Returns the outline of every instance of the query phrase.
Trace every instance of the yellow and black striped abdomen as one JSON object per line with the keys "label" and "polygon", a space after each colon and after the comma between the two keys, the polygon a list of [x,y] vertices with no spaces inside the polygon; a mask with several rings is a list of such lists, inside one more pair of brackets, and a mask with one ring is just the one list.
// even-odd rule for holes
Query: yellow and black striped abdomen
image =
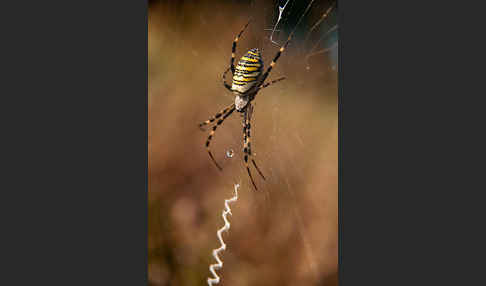
{"label": "yellow and black striped abdomen", "polygon": [[261,73],[263,68],[263,64],[259,50],[255,48],[248,51],[239,61],[235,68],[235,72],[233,76],[232,86],[232,90],[240,93],[244,93],[256,84],[259,77]]}

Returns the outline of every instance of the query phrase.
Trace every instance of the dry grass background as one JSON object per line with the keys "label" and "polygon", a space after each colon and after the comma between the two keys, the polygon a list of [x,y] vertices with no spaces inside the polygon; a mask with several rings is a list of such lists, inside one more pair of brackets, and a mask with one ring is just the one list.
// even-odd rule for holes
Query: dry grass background
{"label": "dry grass background", "polygon": [[[248,14],[242,13],[244,6],[207,1],[197,5],[190,2],[175,6],[170,3],[151,5],[149,12],[149,231],[148,241],[150,285],[206,285],[210,264],[215,263],[210,251],[219,246],[215,232],[224,224],[221,215],[225,200],[233,196],[233,183],[240,182],[239,200],[232,205],[231,230],[223,236],[228,248],[222,255],[224,267],[218,272],[222,278],[221,285],[337,285],[338,246],[337,177],[338,120],[337,113],[337,74],[329,68],[325,55],[317,56],[311,60],[311,70],[306,70],[296,42],[282,56],[271,75],[270,80],[286,75],[286,80],[267,88],[258,94],[252,124],[252,145],[256,160],[268,180],[263,181],[254,170],[254,177],[259,191],[252,188],[242,161],[242,131],[240,114],[231,115],[218,130],[212,143],[212,151],[224,170],[220,173],[210,160],[204,146],[208,133],[199,131],[197,124],[233,101],[234,97],[222,85],[221,76],[229,61],[232,40],[247,20]],[[258,31],[264,24],[260,13],[255,12],[256,21],[239,42],[237,53],[238,58],[251,47],[265,46],[263,56],[267,65],[278,49],[262,40],[269,35]],[[229,148],[235,151],[234,157],[228,158],[224,155]]]}

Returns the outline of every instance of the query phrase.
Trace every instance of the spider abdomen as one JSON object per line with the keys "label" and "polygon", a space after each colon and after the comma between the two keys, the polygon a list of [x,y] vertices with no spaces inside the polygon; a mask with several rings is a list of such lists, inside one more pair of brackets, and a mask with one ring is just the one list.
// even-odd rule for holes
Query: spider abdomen
{"label": "spider abdomen", "polygon": [[249,90],[257,83],[263,68],[263,64],[260,53],[258,49],[255,48],[248,51],[239,61],[235,69],[232,82],[232,90],[239,94],[243,94]]}

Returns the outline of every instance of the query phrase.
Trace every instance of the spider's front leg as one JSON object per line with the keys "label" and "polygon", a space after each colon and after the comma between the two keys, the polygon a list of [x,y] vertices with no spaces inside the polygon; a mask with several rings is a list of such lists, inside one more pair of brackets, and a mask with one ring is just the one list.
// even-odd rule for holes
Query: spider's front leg
{"label": "spider's front leg", "polygon": [[248,21],[246,25],[244,27],[239,33],[234,40],[232,46],[232,51],[230,61],[230,66],[223,74],[223,83],[225,87],[226,88],[230,91],[232,91],[231,87],[230,85],[226,83],[226,75],[229,70],[231,70],[233,76],[235,72],[234,59],[235,61],[235,55],[237,43],[242,34],[250,23],[250,21]]}
{"label": "spider's front leg", "polygon": [[249,24],[251,20],[249,20],[242,30],[239,33],[234,40],[232,46],[232,52],[230,62],[230,68],[232,72],[233,76],[234,75],[235,69],[234,63],[236,48],[237,43],[242,34],[245,30]]}
{"label": "spider's front leg", "polygon": [[230,69],[230,66],[223,74],[222,79],[223,77],[223,84],[227,90],[228,89],[231,93],[231,90],[232,92],[231,85],[227,84],[226,79],[226,75]]}

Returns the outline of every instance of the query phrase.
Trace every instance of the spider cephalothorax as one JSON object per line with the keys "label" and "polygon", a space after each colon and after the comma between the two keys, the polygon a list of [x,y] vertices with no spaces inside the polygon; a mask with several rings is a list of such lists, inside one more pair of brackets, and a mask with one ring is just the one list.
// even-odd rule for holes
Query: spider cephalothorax
{"label": "spider cephalothorax", "polygon": [[[243,131],[244,149],[243,147],[245,165],[253,186],[257,189],[251,174],[248,164],[248,160],[251,155],[250,130],[251,126],[250,121],[253,108],[251,104],[260,90],[285,78],[280,78],[271,82],[264,83],[270,72],[278,59],[288,44],[292,36],[292,32],[285,43],[279,50],[267,69],[262,75],[263,67],[263,62],[259,50],[255,48],[248,51],[239,61],[235,68],[234,63],[236,47],[237,42],[249,23],[248,22],[235,39],[233,43],[230,62],[230,66],[223,74],[223,83],[226,88],[235,95],[235,99],[234,103],[225,108],[209,119],[198,125],[201,127],[211,123],[218,119],[206,141],[206,146],[208,154],[220,171],[222,169],[215,160],[209,148],[210,143],[218,126],[235,111],[243,113]],[[231,86],[226,83],[226,73],[231,70],[233,77]],[[254,160],[250,160],[264,180],[265,178],[257,166]]]}

